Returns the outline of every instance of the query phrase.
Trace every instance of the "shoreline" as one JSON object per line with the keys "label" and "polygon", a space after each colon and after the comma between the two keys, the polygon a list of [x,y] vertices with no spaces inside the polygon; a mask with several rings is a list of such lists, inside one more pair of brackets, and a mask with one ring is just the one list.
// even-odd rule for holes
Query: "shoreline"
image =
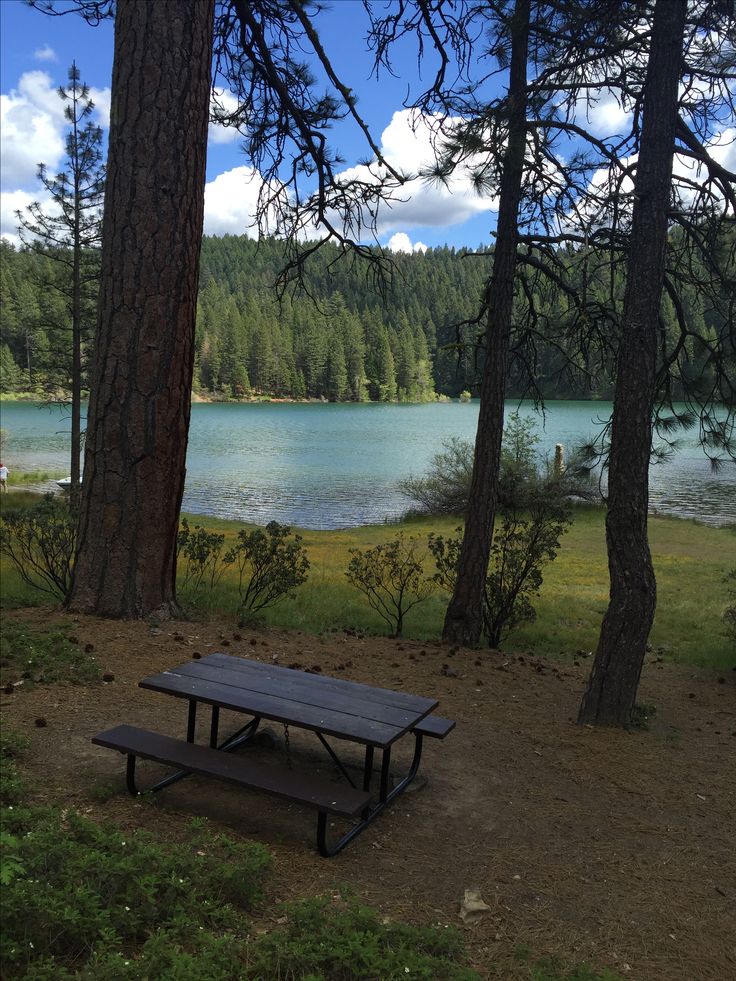
{"label": "shoreline", "polygon": [[[397,517],[388,517],[384,520],[366,523],[325,527],[310,527],[286,521],[295,532],[307,532],[311,534],[327,534],[354,531],[360,529],[385,528],[390,529],[430,520],[434,517],[438,520],[443,520],[447,515],[433,515],[413,512]],[[721,522],[712,521],[705,518],[666,512],[653,508],[648,511],[648,519],[687,522],[709,529],[736,532],[736,521],[726,519]],[[207,512],[192,511],[183,506],[180,514],[194,521],[211,521],[224,526],[232,525],[234,529],[244,525],[264,528],[268,522],[261,523],[245,518],[225,517]],[[65,490],[55,484],[59,478],[51,478],[42,482],[34,482],[8,485],[8,494],[32,494],[40,497],[50,493],[56,496],[65,497]],[[605,503],[586,503],[575,505],[572,512],[599,512],[605,515],[606,508]],[[462,521],[462,516],[456,516],[455,520]]]}
{"label": "shoreline", "polygon": [[[331,401],[325,398],[298,398],[264,395],[253,395],[245,397],[220,397],[216,394],[192,392],[190,404],[229,404],[240,405],[265,404],[328,405],[398,405],[479,404],[479,397],[474,396],[470,398],[437,394],[434,398],[421,401],[403,401],[399,400],[383,401],[366,400],[360,401],[349,400]],[[38,393],[20,392],[14,393],[0,392],[0,406],[4,403],[19,403],[62,408],[68,405],[65,399],[46,400]],[[610,399],[590,397],[570,397],[560,398],[546,398],[545,403],[569,402],[602,404],[610,403]],[[511,393],[506,396],[506,401],[519,402],[529,402],[533,400]],[[88,392],[82,400],[85,405],[88,401]]]}

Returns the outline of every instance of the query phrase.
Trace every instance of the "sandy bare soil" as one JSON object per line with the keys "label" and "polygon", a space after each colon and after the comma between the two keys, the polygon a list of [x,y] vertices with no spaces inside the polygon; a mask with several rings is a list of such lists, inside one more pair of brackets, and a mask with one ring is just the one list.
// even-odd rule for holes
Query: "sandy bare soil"
{"label": "sandy bare soil", "polygon": [[[102,670],[115,679],[86,686],[39,686],[2,695],[3,724],[29,734],[28,772],[37,798],[58,802],[125,828],[145,827],[174,838],[193,816],[208,816],[216,828],[263,842],[275,855],[267,902],[258,917],[262,929],[275,920],[274,902],[320,893],[330,895],[343,885],[387,915],[419,923],[454,923],[464,930],[472,963],[484,977],[502,977],[519,944],[539,956],[556,954],[573,964],[585,960],[636,979],[719,981],[736,978],[736,670],[716,672],[678,668],[654,658],[645,668],[639,701],[657,706],[648,732],[599,731],[573,724],[590,662],[560,665],[525,654],[510,655],[340,634],[318,637],[288,631],[236,630],[228,623],[118,623],[32,610],[8,615],[35,623],[64,622],[82,645],[91,645]],[[216,650],[438,697],[441,714],[457,720],[457,729],[443,742],[428,740],[417,785],[335,859],[324,860],[314,851],[315,817],[311,811],[213,782],[191,777],[156,796],[154,803],[133,800],[124,791],[124,757],[90,745],[94,733],[124,721],[183,737],[187,711],[182,701],[139,689],[136,682],[148,674]],[[291,752],[327,774],[335,770],[313,737],[291,731]],[[477,888],[491,909],[474,927],[462,926],[457,914],[466,888]],[[268,722],[258,752],[285,756],[283,727]],[[141,781],[160,772],[153,764],[140,764]],[[223,733],[238,720],[224,713]]]}

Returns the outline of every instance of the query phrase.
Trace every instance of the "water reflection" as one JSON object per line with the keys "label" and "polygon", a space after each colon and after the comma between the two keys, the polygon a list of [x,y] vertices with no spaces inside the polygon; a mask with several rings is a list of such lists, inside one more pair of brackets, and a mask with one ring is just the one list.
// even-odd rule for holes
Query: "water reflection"
{"label": "water reflection", "polygon": [[[275,520],[307,528],[334,528],[381,522],[400,517],[411,504],[398,490],[398,480],[410,474],[421,474],[443,442],[454,436],[473,440],[477,423],[477,405],[453,403],[415,406],[379,405],[199,404],[193,406],[183,507],[191,512],[260,523]],[[728,464],[715,474],[693,441],[685,440],[671,461],[651,467],[650,506],[657,513],[697,518],[711,524],[736,524],[736,466]],[[3,403],[1,424],[9,436],[4,453],[11,470],[44,470],[68,473],[68,421],[53,412],[22,403]],[[558,441],[567,447],[596,435],[611,406],[593,402],[557,402],[548,404],[543,426],[540,418],[541,452],[551,455]],[[532,414],[531,406],[522,408],[523,414]],[[517,408],[517,404],[508,403],[508,412]]]}

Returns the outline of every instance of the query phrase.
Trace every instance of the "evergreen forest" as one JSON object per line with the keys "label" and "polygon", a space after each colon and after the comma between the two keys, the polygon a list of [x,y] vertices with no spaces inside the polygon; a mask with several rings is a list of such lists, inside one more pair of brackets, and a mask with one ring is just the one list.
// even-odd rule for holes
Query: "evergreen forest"
{"label": "evergreen forest", "polygon": [[[476,395],[482,360],[483,296],[491,259],[488,254],[444,247],[411,254],[392,254],[390,275],[377,285],[372,265],[343,256],[339,248],[327,245],[311,258],[301,289],[277,294],[275,286],[285,262],[282,242],[274,238],[257,241],[243,236],[205,237],[201,259],[193,391],[206,399],[284,398],[297,400],[415,402]],[[610,282],[610,272],[590,273],[581,250],[569,252],[569,275],[600,322],[581,344],[580,311],[566,295],[548,289],[536,295],[534,282],[519,290],[516,302],[519,321],[539,323],[538,335],[528,330],[514,352],[508,396],[532,394],[550,398],[610,398],[613,392],[610,343],[615,326],[611,293],[620,300],[624,283]],[[16,249],[4,239],[0,246],[0,280],[2,307],[0,354],[0,388],[4,394],[31,393],[62,397],[71,387],[71,337],[67,295],[53,287],[60,265],[30,248]],[[697,378],[708,351],[701,341],[733,330],[705,305],[695,286],[684,293],[689,323],[697,326],[690,341],[689,371]],[[678,333],[676,313],[664,298],[661,328],[673,343]],[[94,294],[86,300],[86,363],[90,361],[95,315]]]}

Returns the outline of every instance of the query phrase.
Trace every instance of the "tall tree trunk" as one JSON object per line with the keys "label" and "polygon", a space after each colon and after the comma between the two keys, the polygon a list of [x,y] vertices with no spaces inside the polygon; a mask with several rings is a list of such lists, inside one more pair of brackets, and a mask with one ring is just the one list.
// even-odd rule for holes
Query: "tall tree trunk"
{"label": "tall tree trunk", "polygon": [[654,12],[650,54],[643,105],[643,123],[637,171],[622,331],[618,355],[609,467],[606,531],[610,579],[610,602],[604,618],[591,676],[579,710],[579,722],[619,726],[628,725],[635,700],[646,647],[656,607],[656,584],[647,537],[648,481],[655,388],[658,320],[664,272],[678,96],[687,0],[658,0]]}
{"label": "tall tree trunk", "polygon": [[209,104],[214,0],[117,0],[110,136],[103,230],[102,261],[95,363],[89,408],[76,563],[68,608],[111,617],[138,617],[175,612],[175,549],[185,472],[194,348],[194,329],[203,215],[206,149]]}
{"label": "tall tree trunk", "polygon": [[70,507],[73,514],[78,514],[80,489],[81,425],[81,258],[80,225],[81,219],[79,177],[79,167],[76,149],[78,145],[76,110],[74,124],[74,145],[75,149],[74,170],[74,214],[72,290],[72,391],[71,418]]}
{"label": "tall tree trunk", "polygon": [[480,406],[469,500],[456,584],[444,621],[443,640],[470,646],[478,645],[482,629],[484,588],[488,565],[497,502],[501,447],[518,240],[518,213],[523,175],[526,138],[527,64],[530,10],[530,0],[517,0],[512,20],[512,48],[509,75],[509,127],[507,147],[504,156],[492,273],[488,291],[488,315],[486,337],[486,350],[480,395]]}

